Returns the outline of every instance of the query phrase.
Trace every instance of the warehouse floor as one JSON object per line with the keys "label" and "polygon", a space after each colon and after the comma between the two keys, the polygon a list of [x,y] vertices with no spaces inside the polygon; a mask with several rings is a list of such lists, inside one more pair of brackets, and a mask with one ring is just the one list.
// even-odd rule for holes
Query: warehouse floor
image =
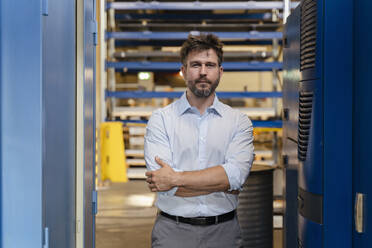
{"label": "warehouse floor", "polygon": [[[106,187],[99,188],[98,193],[98,213],[96,219],[96,248],[146,248],[150,247],[151,241],[151,231],[153,223],[155,219],[157,209],[154,206],[155,194],[150,192],[147,188],[146,183],[141,180],[136,181],[130,181],[124,184],[116,183]],[[274,248],[282,248],[281,230],[274,230]]]}

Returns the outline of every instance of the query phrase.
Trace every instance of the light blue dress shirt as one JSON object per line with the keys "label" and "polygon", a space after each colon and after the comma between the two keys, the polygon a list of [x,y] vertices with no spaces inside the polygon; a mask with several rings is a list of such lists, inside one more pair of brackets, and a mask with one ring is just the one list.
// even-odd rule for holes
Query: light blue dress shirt
{"label": "light blue dress shirt", "polygon": [[[212,106],[208,107],[203,115],[194,107],[190,106],[185,92],[180,99],[165,107],[154,111],[148,123],[146,130],[144,150],[147,169],[151,171],[161,168],[155,161],[155,155],[167,163],[176,171],[190,171],[199,170],[218,165],[222,165],[227,175],[230,185],[230,190],[240,190],[249,174],[253,159],[253,126],[247,115],[224,104],[215,96]],[[174,195],[178,188],[174,188],[166,192],[159,192],[155,205],[161,210],[169,214],[186,217],[209,216],[224,214],[237,208],[238,196],[222,192],[217,192],[206,195],[191,197],[179,197]]]}

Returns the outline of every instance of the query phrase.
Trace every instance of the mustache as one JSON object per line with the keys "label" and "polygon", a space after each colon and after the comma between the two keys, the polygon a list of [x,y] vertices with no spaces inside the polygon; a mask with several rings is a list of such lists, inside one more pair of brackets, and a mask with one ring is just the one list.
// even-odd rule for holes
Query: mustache
{"label": "mustache", "polygon": [[205,77],[201,77],[203,78],[200,78],[196,80],[195,79],[195,83],[205,82],[209,84],[213,83]]}

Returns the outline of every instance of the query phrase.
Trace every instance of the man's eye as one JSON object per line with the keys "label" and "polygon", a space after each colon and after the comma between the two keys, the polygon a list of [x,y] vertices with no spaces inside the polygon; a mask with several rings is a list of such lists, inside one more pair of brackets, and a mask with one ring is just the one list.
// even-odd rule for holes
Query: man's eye
{"label": "man's eye", "polygon": [[191,66],[195,68],[198,67],[200,67],[200,64],[192,64]]}
{"label": "man's eye", "polygon": [[207,64],[205,65],[209,68],[215,68],[216,66],[216,64]]}

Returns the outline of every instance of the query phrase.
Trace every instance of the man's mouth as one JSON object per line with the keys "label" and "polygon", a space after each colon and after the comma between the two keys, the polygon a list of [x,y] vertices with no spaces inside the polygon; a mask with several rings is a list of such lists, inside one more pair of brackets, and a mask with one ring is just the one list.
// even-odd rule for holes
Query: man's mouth
{"label": "man's mouth", "polygon": [[197,80],[196,83],[209,83],[207,84],[211,83],[207,80]]}

